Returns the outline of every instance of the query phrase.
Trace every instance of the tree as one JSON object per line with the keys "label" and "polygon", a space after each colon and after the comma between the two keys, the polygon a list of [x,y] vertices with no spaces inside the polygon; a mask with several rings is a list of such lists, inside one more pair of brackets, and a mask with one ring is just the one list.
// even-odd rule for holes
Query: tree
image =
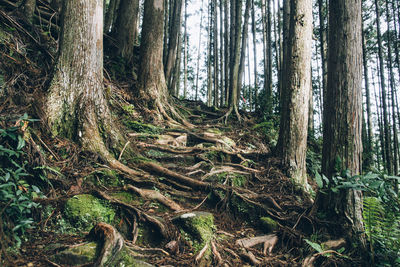
{"label": "tree", "polygon": [[[60,49],[53,77],[48,90],[46,109],[47,120],[52,135],[65,137],[80,143],[84,149],[98,153],[113,167],[133,174],[136,173],[117,161],[108,150],[108,148],[120,149],[123,138],[114,123],[112,118],[103,84],[103,0],[90,1],[80,0],[63,1],[63,11],[62,30],[60,40]],[[109,148],[104,144],[106,138]]]}
{"label": "tree", "polygon": [[169,102],[170,96],[167,89],[163,66],[163,42],[164,20],[164,0],[145,0],[141,39],[139,76],[138,85],[136,92],[142,108],[156,120],[166,119],[172,123],[176,123],[175,118],[187,125],[190,125],[181,116]]}
{"label": "tree", "polygon": [[[168,35],[169,37],[167,55],[166,63],[165,68],[165,75],[168,87],[171,85],[173,72],[175,65],[177,54],[178,45],[178,41],[180,33],[182,13],[182,0],[169,0],[173,1],[172,16],[169,26],[170,26]],[[169,88],[172,89],[174,88]]]}
{"label": "tree", "polygon": [[[328,187],[331,186],[336,172],[346,170],[353,176],[361,173],[361,162],[362,144],[361,140],[362,114],[362,60],[361,11],[361,0],[352,1],[346,0],[330,0],[329,7],[329,43],[327,93],[324,98],[323,146],[322,165],[322,171],[330,181]],[[324,193],[319,192],[315,204],[321,212],[325,213],[328,218],[334,218],[338,223],[339,228],[337,234],[348,236],[359,242],[365,249],[365,239],[363,235],[362,208],[362,192],[352,189],[340,190],[338,194],[329,189]]]}
{"label": "tree", "polygon": [[138,24],[139,6],[139,0],[121,0],[119,7],[116,21],[115,26],[113,32],[113,36],[115,37],[116,41],[118,47],[117,54],[125,59],[127,63],[132,64],[134,55],[134,46],[136,41]]}
{"label": "tree", "polygon": [[24,4],[23,5],[23,11],[26,18],[29,23],[31,23],[33,22],[33,18],[36,6],[36,0],[25,0]]}
{"label": "tree", "polygon": [[307,181],[305,160],[306,158],[306,150],[308,118],[309,92],[311,85],[311,74],[310,70],[311,66],[312,40],[312,1],[308,0],[290,0],[290,18],[287,49],[284,58],[287,80],[283,83],[282,94],[281,96],[282,100],[279,141],[277,146],[278,154],[282,157],[283,163],[287,168],[289,176],[293,178],[295,182],[302,185],[306,190],[308,186]]}

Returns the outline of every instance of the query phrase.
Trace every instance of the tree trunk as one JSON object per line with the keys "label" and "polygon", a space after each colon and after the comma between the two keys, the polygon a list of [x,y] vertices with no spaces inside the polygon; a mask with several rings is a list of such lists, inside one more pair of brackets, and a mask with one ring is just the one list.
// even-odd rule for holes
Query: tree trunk
{"label": "tree trunk", "polygon": [[368,63],[367,53],[365,40],[364,35],[365,37],[364,31],[362,31],[362,41],[363,57],[363,61],[364,79],[365,85],[366,105],[367,121],[366,125],[367,129],[367,141],[365,147],[366,151],[364,153],[365,156],[364,159],[365,168],[368,169],[372,166],[373,163],[372,158],[373,145],[372,126],[372,122],[371,118],[372,118],[371,108],[370,91],[369,86]]}
{"label": "tree trunk", "polygon": [[213,5],[212,11],[213,13],[212,19],[213,21],[213,40],[212,38],[213,44],[213,67],[214,73],[213,77],[214,81],[214,107],[218,107],[218,95],[219,91],[218,66],[219,65],[218,58],[218,27],[217,4],[217,0],[213,0],[212,6]]}
{"label": "tree trunk", "polygon": [[172,81],[172,76],[175,65],[177,55],[178,41],[178,37],[180,33],[182,12],[182,0],[174,0],[173,11],[169,32],[169,40],[168,45],[167,58],[165,68],[165,75],[168,87]]}
{"label": "tree trunk", "polygon": [[289,176],[293,178],[296,183],[308,190],[306,170],[306,154],[309,98],[311,83],[311,74],[310,70],[311,66],[312,44],[312,0],[291,0],[290,5],[290,13],[289,42],[286,46],[288,50],[284,59],[286,66],[286,74],[287,80],[284,84],[284,89],[282,93],[282,110],[281,115],[280,140],[278,147],[278,151],[283,160],[283,164],[287,167]]}
{"label": "tree trunk", "polygon": [[375,0],[376,19],[377,33],[378,47],[379,65],[379,69],[381,77],[382,104],[383,112],[384,135],[385,141],[385,147],[386,169],[389,174],[391,174],[393,170],[392,164],[390,132],[389,131],[388,110],[386,100],[386,88],[385,77],[384,64],[382,46],[381,34],[380,21],[380,7],[378,1],[379,0]]}
{"label": "tree trunk", "polygon": [[111,29],[114,20],[116,9],[117,11],[119,0],[110,0],[106,14],[104,21],[104,33],[106,33],[107,34]]}
{"label": "tree trunk", "polygon": [[51,131],[56,136],[62,136],[80,142],[84,149],[100,153],[106,160],[110,160],[112,157],[104,145],[103,139],[109,139],[111,147],[116,147],[122,138],[113,123],[107,101],[103,84],[103,0],[92,1],[76,0],[64,1],[62,29],[60,43],[60,50],[53,78],[48,91],[46,114]]}
{"label": "tree trunk", "polygon": [[188,68],[188,52],[189,46],[188,42],[187,25],[187,16],[188,18],[187,9],[187,1],[189,0],[185,0],[184,5],[185,5],[184,16],[184,89],[183,98],[186,99],[187,97],[187,86]]}
{"label": "tree trunk", "polygon": [[325,15],[327,6],[324,6],[323,0],[318,0],[319,28],[319,44],[321,57],[322,75],[322,91],[324,95],[326,93],[327,79],[327,59],[326,61],[327,53],[327,42],[326,33],[327,29],[326,24],[326,17]]}
{"label": "tree trunk", "polygon": [[245,66],[246,51],[246,47],[248,36],[248,29],[249,19],[251,4],[251,0],[246,0],[246,3],[244,17],[244,22],[242,32],[242,38],[241,51],[239,69],[238,82],[238,86],[239,92],[243,85],[243,81]]}
{"label": "tree trunk", "polygon": [[[348,170],[351,175],[358,175],[361,171],[361,165],[362,143],[361,139],[362,129],[362,69],[361,0],[350,1],[346,0],[330,0],[329,7],[330,14],[329,19],[329,47],[327,93],[324,98],[323,147],[322,171],[331,181],[337,172]],[[362,218],[362,192],[351,189],[342,190],[337,194],[329,189],[324,193],[318,192],[316,204],[320,211],[326,213],[328,218],[333,219],[337,222],[338,230],[333,234],[351,237],[364,251],[366,246]],[[335,183],[331,182],[329,187]]]}
{"label": "tree trunk", "polygon": [[224,77],[225,81],[225,86],[224,91],[225,89],[224,99],[225,97],[224,105],[228,105],[229,99],[230,84],[229,80],[230,74],[230,45],[229,38],[230,34],[229,29],[230,31],[229,24],[229,8],[228,1],[230,0],[224,0],[225,21],[224,24],[225,31],[224,32],[224,41],[225,49],[224,53],[225,63]]}
{"label": "tree trunk", "polygon": [[208,9],[208,31],[207,50],[208,48],[207,55],[207,106],[210,107],[212,106],[212,89],[213,85],[212,80],[212,33],[212,26],[213,28],[212,21],[212,7],[209,2]]}
{"label": "tree trunk", "polygon": [[164,0],[145,0],[144,5],[144,12],[142,28],[140,53],[140,62],[138,86],[137,94],[143,108],[156,120],[166,119],[170,122],[175,124],[177,119],[188,126],[193,126],[187,123],[169,102],[170,97],[167,89],[163,67],[163,59],[162,55],[163,51],[164,12]]}
{"label": "tree trunk", "polygon": [[120,4],[119,7],[116,21],[115,26],[113,31],[113,35],[116,40],[117,46],[118,46],[117,55],[121,56],[130,66],[133,62],[134,52],[134,46],[136,41],[138,26],[139,4],[139,0],[120,0]]}
{"label": "tree trunk", "polygon": [[254,66],[254,105],[256,111],[257,107],[257,103],[258,87],[258,83],[257,64],[257,44],[256,27],[255,8],[254,0],[252,0],[252,30],[253,46]]}
{"label": "tree trunk", "polygon": [[200,22],[199,37],[198,52],[197,59],[197,63],[196,82],[195,97],[195,101],[199,100],[198,99],[199,83],[200,59],[201,57],[201,34],[203,18],[203,4],[204,0],[202,0],[201,5]]}
{"label": "tree trunk", "polygon": [[[398,164],[398,139],[397,132],[396,115],[395,106],[396,108],[395,93],[395,81],[393,69],[392,50],[392,42],[391,37],[392,39],[390,24],[391,19],[390,18],[388,0],[385,1],[386,7],[386,13],[387,31],[388,35],[387,38],[387,43],[388,51],[387,49],[388,57],[389,79],[389,83],[391,91],[392,113],[392,120],[393,142],[393,174],[397,175],[399,167]],[[396,187],[397,189],[397,184]]]}
{"label": "tree trunk", "polygon": [[[242,8],[242,0],[231,0],[231,9],[235,9],[231,13],[231,48],[232,53],[231,58],[230,85],[229,110],[226,117],[227,119],[229,115],[234,110],[239,120],[241,119],[239,113],[238,106],[239,88],[238,79],[239,73],[241,41]],[[232,28],[232,24],[235,26]]]}
{"label": "tree trunk", "polygon": [[220,107],[224,106],[224,101],[225,83],[224,76],[225,67],[224,65],[225,61],[224,56],[224,24],[223,13],[224,15],[223,8],[223,4],[224,0],[221,0],[219,5],[220,11],[220,104],[219,102]]}

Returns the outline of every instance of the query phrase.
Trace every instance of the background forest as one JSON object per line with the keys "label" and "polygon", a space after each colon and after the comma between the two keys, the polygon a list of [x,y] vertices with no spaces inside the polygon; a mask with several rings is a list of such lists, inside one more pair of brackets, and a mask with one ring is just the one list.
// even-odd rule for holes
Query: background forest
{"label": "background forest", "polygon": [[399,130],[400,118],[398,89],[400,81],[400,2],[395,0],[202,0],[0,0],[0,266],[374,266],[400,266]]}

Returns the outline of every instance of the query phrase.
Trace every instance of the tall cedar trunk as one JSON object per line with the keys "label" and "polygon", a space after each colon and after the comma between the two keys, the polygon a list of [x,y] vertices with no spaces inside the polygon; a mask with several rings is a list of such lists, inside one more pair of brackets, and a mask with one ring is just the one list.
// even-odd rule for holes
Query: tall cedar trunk
{"label": "tall cedar trunk", "polygon": [[278,150],[284,164],[288,169],[289,176],[293,178],[295,182],[302,186],[304,189],[308,189],[306,170],[306,155],[307,135],[308,117],[309,93],[311,85],[311,74],[310,70],[311,66],[312,44],[312,0],[291,0],[290,5],[290,19],[288,52],[284,59],[286,66],[286,74],[287,80],[284,84],[284,89],[282,93],[282,109],[287,111],[281,113],[280,142]]}
{"label": "tall cedar trunk", "polygon": [[[314,97],[313,99],[314,94],[313,89],[312,82],[310,82],[309,95],[309,107],[308,114],[308,136],[313,138],[314,134]],[[310,75],[312,78],[312,69],[310,69]]]}
{"label": "tall cedar trunk", "polygon": [[[284,97],[286,93],[285,91],[286,89],[285,84],[287,73],[287,62],[289,47],[289,36],[290,14],[290,0],[283,0],[283,12],[282,39],[282,65],[281,63],[282,72],[280,77],[280,83],[282,87],[280,97],[280,106],[281,104],[280,110],[281,116],[286,116],[284,113],[287,111],[281,106],[284,102]],[[278,141],[278,147],[282,141],[281,139],[281,135],[280,134]],[[284,126],[282,125],[279,127],[281,128]]]}
{"label": "tall cedar trunk", "polygon": [[375,104],[377,108],[377,115],[378,125],[380,146],[378,145],[376,145],[376,151],[378,168],[379,170],[380,163],[380,159],[379,154],[381,153],[382,162],[383,164],[383,168],[385,168],[384,161],[385,163],[384,143],[384,134],[383,127],[382,118],[380,110],[378,97],[376,93],[377,91],[375,82],[373,81],[372,80],[374,96],[375,100]]}
{"label": "tall cedar trunk", "polygon": [[380,120],[380,137],[381,143],[382,159],[382,163],[384,168],[386,169],[387,165],[386,160],[386,156],[385,137],[384,126],[383,121],[382,102],[382,91],[380,85],[381,87],[381,77],[379,69],[379,61],[377,56],[376,61],[378,66],[377,67],[377,74],[379,83],[378,84],[379,102],[376,103],[377,108],[377,112],[379,116]]}
{"label": "tall cedar trunk", "polygon": [[208,9],[208,31],[207,50],[208,48],[207,55],[207,106],[210,107],[212,106],[212,84],[213,86],[212,79],[212,61],[211,63],[212,56],[212,26],[212,7],[209,2]]}
{"label": "tall cedar trunk", "polygon": [[181,34],[179,34],[178,39],[178,44],[176,60],[174,65],[174,69],[172,77],[171,85],[170,86],[170,90],[173,96],[179,97],[180,89],[180,77],[181,71],[180,73],[181,65],[182,45]]}
{"label": "tall cedar trunk", "polygon": [[189,46],[188,42],[187,25],[187,17],[188,19],[187,8],[188,0],[185,0],[184,5],[185,5],[184,14],[184,89],[183,98],[186,99],[187,97],[187,87],[188,69],[188,52]]}
{"label": "tall cedar trunk", "polygon": [[[322,164],[322,172],[332,181],[333,177],[337,171],[349,170],[350,175],[358,175],[361,171],[362,142],[361,138],[362,126],[362,69],[361,0],[330,0],[329,7],[329,42],[327,94],[324,98],[323,147]],[[365,250],[365,241],[362,217],[362,192],[351,189],[347,189],[335,194],[332,190],[327,190],[324,194],[319,191],[316,203],[320,211],[327,214],[327,218],[336,220],[339,230],[333,234],[349,236]],[[339,164],[341,169],[337,170]],[[335,184],[331,182],[329,186]]]}
{"label": "tall cedar trunk", "polygon": [[139,0],[121,0],[119,7],[116,21],[115,26],[113,31],[113,35],[116,41],[118,47],[117,54],[125,59],[127,63],[132,64],[134,55],[134,47],[137,35],[138,26],[139,6]]}
{"label": "tall cedar trunk", "polygon": [[[61,11],[62,4],[62,0],[52,0],[50,4],[51,8],[56,11],[59,12]],[[104,13],[105,10],[102,12]],[[104,8],[105,9],[105,5]]]}
{"label": "tall cedar trunk", "polygon": [[199,83],[200,59],[201,57],[201,38],[202,34],[201,34],[203,18],[203,4],[204,0],[202,0],[201,5],[200,23],[199,36],[198,50],[197,61],[196,82],[195,97],[195,101],[199,100],[198,99]]}
{"label": "tall cedar trunk", "polygon": [[391,91],[392,113],[392,119],[393,141],[393,174],[398,175],[398,141],[396,121],[396,115],[395,108],[396,104],[395,97],[395,81],[393,69],[392,50],[392,43],[391,27],[389,9],[388,0],[385,1],[386,7],[387,34],[389,33],[387,38],[388,56],[389,79],[389,83]]}
{"label": "tall cedar trunk", "polygon": [[269,8],[270,4],[270,0],[262,0],[262,5],[261,9],[262,13],[263,37],[263,41],[264,63],[264,92],[265,90],[268,112],[272,112],[272,100],[271,102],[272,94],[272,79],[271,50],[271,30]]}
{"label": "tall cedar trunk", "polygon": [[225,68],[224,63],[225,63],[224,54],[224,19],[223,14],[224,16],[223,7],[223,0],[221,0],[220,2],[219,0],[220,16],[220,65],[220,104],[219,102],[220,107],[223,107],[224,105],[225,80],[224,77]]}
{"label": "tall cedar trunk", "polygon": [[217,4],[217,0],[213,0],[213,10],[212,8],[213,14],[212,18],[213,20],[213,40],[212,38],[213,44],[213,65],[214,73],[213,71],[214,93],[214,101],[213,106],[218,107],[219,84],[217,83],[219,82],[218,75],[218,64],[219,66],[218,57],[218,22],[217,9],[218,5]]}
{"label": "tall cedar trunk", "polygon": [[[277,12],[274,12],[273,18],[274,28],[274,34],[275,52],[275,59],[277,72],[278,78],[281,75],[280,59],[279,54],[280,56],[280,45],[278,36],[280,33],[280,31],[278,31],[278,24],[276,20],[276,13],[279,13],[279,8]],[[278,97],[279,99],[281,88],[281,87],[279,83],[279,78],[278,79],[278,83],[277,88]],[[275,1],[272,2],[272,3],[275,8]],[[272,71],[272,66],[271,68],[271,73]]]}
{"label": "tall cedar trunk", "polygon": [[[88,1],[82,0],[72,0],[63,2],[63,10],[62,29],[60,43],[60,50],[53,78],[50,85],[47,100],[47,108],[46,112],[50,129],[55,136],[62,136],[80,142],[85,149],[98,152],[107,159],[111,157],[104,145],[103,138],[111,138],[118,141],[122,139],[113,124],[103,85],[103,0]],[[113,143],[112,148],[117,144]]]}
{"label": "tall cedar trunk", "polygon": [[169,33],[170,15],[171,11],[169,7],[170,7],[170,3],[174,0],[165,0],[164,3],[164,35],[163,42],[164,40],[163,51],[163,66],[165,66],[167,61],[168,51],[168,43]]}
{"label": "tall cedar trunk", "polygon": [[318,4],[319,24],[319,44],[321,57],[322,75],[322,91],[324,95],[326,93],[327,83],[327,62],[326,58],[327,54],[327,41],[326,34],[327,30],[326,23],[326,17],[325,15],[327,6],[324,6],[324,1],[322,0],[318,0]]}
{"label": "tall cedar trunk", "polygon": [[25,1],[23,5],[23,10],[25,17],[29,23],[31,23],[33,22],[33,18],[36,6],[36,0],[25,0]]}
{"label": "tall cedar trunk", "polygon": [[[255,8],[254,0],[252,0],[252,31],[253,45],[254,67],[254,104],[256,110],[257,108],[257,102],[258,88],[258,84],[257,65],[257,44],[256,27]],[[252,107],[252,103],[250,103],[250,110]]]}
{"label": "tall cedar trunk", "polygon": [[366,147],[365,145],[366,150],[364,153],[364,159],[363,161],[367,169],[372,166],[373,162],[372,161],[373,142],[372,127],[372,119],[370,93],[369,83],[368,66],[368,62],[366,46],[364,35],[365,37],[364,29],[362,32],[362,38],[363,60],[364,80],[365,84],[366,106],[367,123],[366,128],[367,126],[367,142]]}
{"label": "tall cedar trunk", "polygon": [[230,35],[235,37],[231,39],[231,46],[233,46],[233,50],[231,49],[233,53],[231,56],[231,63],[230,86],[230,94],[229,103],[230,113],[233,109],[240,120],[238,109],[239,91],[239,86],[238,82],[240,59],[241,39],[242,33],[241,35],[242,13],[242,0],[231,0],[231,8],[236,10],[232,13],[234,17],[231,17],[231,24],[236,25]]}
{"label": "tall cedar trunk", "polygon": [[150,111],[157,110],[163,114],[164,109],[163,104],[168,102],[168,93],[164,74],[162,58],[163,48],[164,0],[145,0],[144,5],[144,11],[142,31],[140,52],[139,85],[138,95],[144,106]]}
{"label": "tall cedar trunk", "polygon": [[168,87],[172,81],[172,77],[177,55],[178,44],[178,40],[180,32],[181,24],[182,12],[182,0],[174,0],[172,18],[170,21],[169,38],[167,54],[167,58],[165,68],[165,75]]}
{"label": "tall cedar trunk", "polygon": [[246,0],[246,3],[244,17],[244,22],[242,32],[242,40],[241,51],[239,68],[238,83],[239,91],[241,87],[242,89],[243,84],[243,80],[245,68],[246,48],[247,41],[248,37],[248,29],[249,19],[251,4],[251,0]]}
{"label": "tall cedar trunk", "polygon": [[230,85],[229,81],[230,73],[230,45],[229,38],[230,34],[229,29],[230,31],[229,24],[229,8],[228,1],[230,0],[224,0],[224,11],[225,15],[224,28],[224,44],[225,48],[224,52],[225,64],[224,76],[225,82],[225,86],[224,91],[225,89],[224,99],[225,97],[224,105],[227,105],[229,101],[229,94],[230,88],[229,90]]}
{"label": "tall cedar trunk", "polygon": [[381,36],[380,19],[380,7],[377,0],[375,0],[376,20],[377,32],[378,48],[379,64],[379,68],[381,79],[382,104],[383,112],[383,119],[384,133],[385,147],[386,169],[389,174],[391,174],[393,170],[392,164],[390,132],[389,131],[388,110],[386,100],[387,102],[386,91],[385,74],[384,67],[383,52]]}
{"label": "tall cedar trunk", "polygon": [[119,0],[110,0],[107,11],[105,16],[104,23],[104,33],[108,34],[107,33],[111,30],[111,28],[114,20],[116,9],[117,11]]}

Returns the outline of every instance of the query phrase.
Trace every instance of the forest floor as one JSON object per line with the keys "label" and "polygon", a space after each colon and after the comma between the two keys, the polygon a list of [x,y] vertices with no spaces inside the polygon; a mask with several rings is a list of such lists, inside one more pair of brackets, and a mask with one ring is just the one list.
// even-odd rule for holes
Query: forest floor
{"label": "forest floor", "polygon": [[[310,266],[350,265],[351,259],[338,253],[317,252],[306,243],[305,239],[317,242],[329,240],[326,236],[322,238],[321,224],[329,228],[329,222],[323,222],[309,216],[312,205],[312,198],[294,185],[281,168],[279,159],[273,157],[266,140],[265,134],[255,122],[255,114],[245,114],[247,118],[244,122],[230,121],[226,126],[221,119],[227,110],[211,110],[199,102],[173,100],[178,108],[194,126],[190,129],[182,126],[147,122],[140,115],[127,91],[131,81],[119,81],[110,78],[106,80],[106,86],[111,89],[110,101],[114,115],[126,137],[127,143],[116,158],[136,171],[138,175],[130,175],[107,166],[98,155],[85,151],[69,140],[49,136],[43,122],[31,122],[20,130],[26,140],[27,164],[40,167],[36,174],[41,171],[43,181],[38,182],[46,197],[34,199],[41,205],[34,214],[35,228],[26,231],[19,253],[9,256],[10,266],[147,266],[151,265],[160,266]],[[33,118],[42,119],[41,105],[55,56],[52,41],[36,30],[27,30],[20,25],[16,17],[0,10],[0,56],[1,68],[9,72],[1,82],[7,90],[3,92],[0,113],[2,127],[26,113]],[[321,246],[326,250],[339,248],[345,244],[341,240]],[[106,77],[116,71],[108,68]]]}

